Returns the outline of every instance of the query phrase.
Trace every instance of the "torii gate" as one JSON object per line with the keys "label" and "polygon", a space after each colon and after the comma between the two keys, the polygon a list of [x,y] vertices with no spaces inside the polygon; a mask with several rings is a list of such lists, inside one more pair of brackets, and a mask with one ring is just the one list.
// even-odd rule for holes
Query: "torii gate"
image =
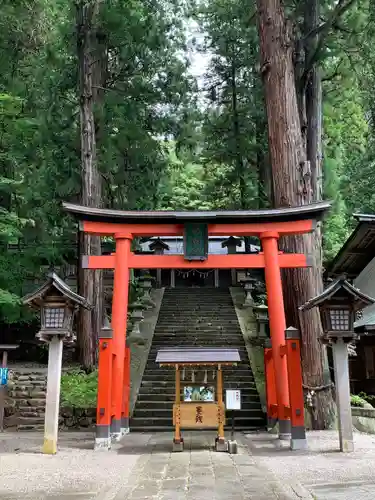
{"label": "torii gate", "polygon": [[[165,211],[126,211],[94,208],[67,203],[63,204],[64,209],[79,219],[81,231],[93,235],[114,237],[116,244],[115,254],[103,256],[82,256],[82,267],[89,269],[114,269],[114,283],[112,309],[112,337],[99,339],[99,369],[97,411],[96,446],[110,448],[111,439],[118,439],[129,430],[130,358],[129,349],[126,345],[126,337],[129,279],[129,270],[159,268],[173,269],[190,268],[192,259],[196,269],[214,268],[219,269],[264,268],[268,300],[268,307],[276,390],[279,435],[290,434],[290,419],[287,362],[284,351],[286,325],[280,269],[308,267],[312,265],[311,256],[300,254],[286,254],[279,251],[278,240],[282,236],[312,232],[318,221],[331,206],[327,201],[299,207],[279,209],[247,211],[187,211],[183,212]],[[134,237],[169,236],[183,236],[187,224],[204,224],[207,236],[259,236],[263,251],[258,254],[245,254],[192,256],[176,255],[136,255],[131,250],[131,242]]]}

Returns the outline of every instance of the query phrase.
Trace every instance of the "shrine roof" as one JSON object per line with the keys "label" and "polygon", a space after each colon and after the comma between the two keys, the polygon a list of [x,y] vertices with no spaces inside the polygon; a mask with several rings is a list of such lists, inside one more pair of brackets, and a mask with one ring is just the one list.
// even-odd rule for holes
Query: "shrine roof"
{"label": "shrine roof", "polygon": [[156,358],[156,363],[165,364],[187,364],[191,363],[202,364],[209,363],[207,364],[218,363],[235,363],[240,362],[240,357],[237,349],[219,348],[201,348],[187,347],[183,348],[179,347],[180,348],[167,348],[158,350]]}
{"label": "shrine roof", "polygon": [[375,256],[375,215],[363,214],[354,214],[353,216],[357,221],[357,225],[349,237],[334,258],[327,267],[326,275],[334,277],[344,274],[349,278],[353,279],[357,277]]}
{"label": "shrine roof", "polygon": [[330,202],[322,202],[310,204],[302,206],[263,210],[203,211],[130,211],[96,208],[63,202],[63,208],[67,211],[74,215],[80,220],[101,221],[99,222],[135,223],[139,224],[146,223],[173,223],[198,222],[225,223],[274,222],[287,222],[308,219],[319,220],[330,207]]}

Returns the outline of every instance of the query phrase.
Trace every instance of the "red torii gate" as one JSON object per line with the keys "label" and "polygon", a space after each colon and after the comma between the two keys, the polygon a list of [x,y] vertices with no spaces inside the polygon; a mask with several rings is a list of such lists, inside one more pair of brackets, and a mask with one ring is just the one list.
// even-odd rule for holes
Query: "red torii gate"
{"label": "red torii gate", "polygon": [[80,222],[80,230],[89,234],[114,237],[116,244],[115,254],[102,256],[83,256],[82,267],[89,269],[114,269],[114,283],[112,309],[112,337],[99,339],[99,368],[96,443],[97,447],[110,447],[111,437],[116,439],[129,430],[130,358],[130,351],[126,344],[126,337],[129,279],[129,269],[165,268],[170,269],[190,268],[193,263],[182,255],[136,255],[131,250],[131,242],[134,237],[159,236],[180,236],[184,234],[184,224],[194,222],[207,223],[209,236],[257,236],[261,239],[263,253],[255,254],[210,255],[203,261],[193,261],[196,269],[213,268],[221,269],[242,268],[264,268],[268,300],[268,306],[277,402],[277,412],[280,435],[290,433],[290,413],[287,362],[284,349],[286,326],[280,268],[312,266],[311,258],[302,254],[286,254],[278,251],[278,241],[281,236],[308,233],[314,230],[316,223],[331,206],[327,201],[304,206],[282,209],[247,211],[190,211],[184,212],[162,211],[127,211],[93,208],[67,203],[63,204],[64,209],[78,218]]}

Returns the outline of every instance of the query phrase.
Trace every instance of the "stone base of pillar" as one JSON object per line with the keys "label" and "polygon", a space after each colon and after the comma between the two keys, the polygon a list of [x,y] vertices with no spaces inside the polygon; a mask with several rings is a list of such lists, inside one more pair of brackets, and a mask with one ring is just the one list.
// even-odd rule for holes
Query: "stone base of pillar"
{"label": "stone base of pillar", "polygon": [[291,438],[291,421],[289,420],[279,420],[279,439],[282,440],[290,440]]}
{"label": "stone base of pillar", "polygon": [[173,440],[173,444],[172,451],[175,452],[182,452],[184,448],[184,444],[182,440],[178,441],[177,440]]}
{"label": "stone base of pillar", "polygon": [[110,435],[112,440],[115,441],[119,441],[121,438],[122,437],[121,432],[121,419],[113,419],[111,424],[110,431]]}
{"label": "stone base of pillar", "polygon": [[271,433],[279,432],[278,431],[276,427],[277,427],[277,418],[269,417],[267,419],[267,431]]}
{"label": "stone base of pillar", "polygon": [[238,450],[237,440],[229,440],[228,443],[228,452],[231,454],[237,454]]}
{"label": "stone base of pillar", "polygon": [[111,447],[110,425],[97,425],[96,428],[96,435],[94,449],[95,451],[104,450],[102,451],[109,450]]}
{"label": "stone base of pillar", "polygon": [[123,417],[121,420],[121,426],[120,433],[121,431],[121,436],[125,436],[125,435],[129,434],[130,430],[129,425],[129,418],[127,417]]}
{"label": "stone base of pillar", "polygon": [[354,441],[352,440],[342,440],[340,443],[340,451],[345,453],[353,452],[354,450]]}
{"label": "stone base of pillar", "polygon": [[305,427],[296,426],[292,426],[291,431],[291,435],[290,446],[291,450],[304,450],[308,449],[307,441],[306,436]]}
{"label": "stone base of pillar", "polygon": [[215,444],[215,448],[217,452],[227,452],[228,450],[228,442],[224,439],[217,439]]}
{"label": "stone base of pillar", "polygon": [[44,438],[44,441],[42,449],[42,453],[47,454],[56,454],[57,452],[57,439],[53,438],[49,439],[48,438]]}

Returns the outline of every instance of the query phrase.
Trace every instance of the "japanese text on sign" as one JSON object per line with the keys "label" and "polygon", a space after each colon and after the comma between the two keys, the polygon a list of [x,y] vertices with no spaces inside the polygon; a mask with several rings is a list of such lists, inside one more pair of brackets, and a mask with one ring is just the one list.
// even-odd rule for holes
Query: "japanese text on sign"
{"label": "japanese text on sign", "polygon": [[237,410],[241,409],[241,391],[239,390],[226,390],[226,409],[231,410]]}

